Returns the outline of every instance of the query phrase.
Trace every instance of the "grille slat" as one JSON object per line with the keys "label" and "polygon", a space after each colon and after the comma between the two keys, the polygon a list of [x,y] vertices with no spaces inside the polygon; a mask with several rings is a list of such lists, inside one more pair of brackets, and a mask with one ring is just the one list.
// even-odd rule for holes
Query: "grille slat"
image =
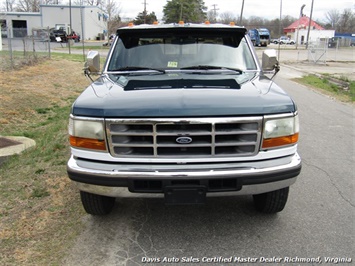
{"label": "grille slat", "polygon": [[259,149],[261,134],[262,117],[244,117],[240,118],[201,118],[185,119],[181,120],[177,119],[148,119],[144,120],[124,119],[106,119],[107,138],[109,143],[111,155],[115,157],[130,158],[171,158],[175,157],[180,158],[197,157],[206,158],[240,156],[251,156],[257,154]]}

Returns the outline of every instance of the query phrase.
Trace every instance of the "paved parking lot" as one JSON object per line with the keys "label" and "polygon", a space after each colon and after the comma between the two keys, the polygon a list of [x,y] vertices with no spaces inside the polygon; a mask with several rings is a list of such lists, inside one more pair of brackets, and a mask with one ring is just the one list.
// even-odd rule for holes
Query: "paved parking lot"
{"label": "paved parking lot", "polygon": [[[340,76],[344,76],[352,80],[355,80],[355,47],[349,47],[329,48],[325,50],[306,50],[304,46],[299,46],[297,50],[294,45],[284,45],[270,44],[267,48],[261,47],[263,48],[256,47],[256,50],[259,57],[261,59],[262,52],[266,49],[281,49],[276,53],[278,53],[280,64],[283,66],[297,70],[304,73],[326,73]],[[67,44],[50,42],[52,43],[35,42],[36,46],[36,51],[46,51],[59,52],[68,53]],[[11,49],[18,51],[23,51],[24,47],[24,42],[20,39],[14,39],[11,43]],[[98,49],[102,48],[103,41],[91,41],[84,44],[91,47],[97,45]],[[2,39],[3,46],[3,50],[9,50],[9,43],[7,38]],[[32,51],[32,42],[27,42],[25,46],[27,51]],[[82,49],[72,49],[70,53],[82,53]],[[100,55],[105,56],[108,50],[100,51]],[[83,43],[75,43],[75,46],[81,46]]]}
{"label": "paved parking lot", "polygon": [[[325,73],[335,75],[340,77],[343,76],[355,81],[355,47],[343,47],[338,49],[330,48],[326,50],[319,61],[315,62],[314,59],[315,58],[311,51],[306,50],[305,47],[299,47],[299,49],[292,49],[291,46],[282,45],[279,53],[279,59],[281,66],[283,66],[297,70],[306,74],[306,73],[325,74]],[[257,53],[260,59],[263,51],[266,48],[257,48]],[[269,49],[278,49],[278,45],[272,44],[267,47]]]}

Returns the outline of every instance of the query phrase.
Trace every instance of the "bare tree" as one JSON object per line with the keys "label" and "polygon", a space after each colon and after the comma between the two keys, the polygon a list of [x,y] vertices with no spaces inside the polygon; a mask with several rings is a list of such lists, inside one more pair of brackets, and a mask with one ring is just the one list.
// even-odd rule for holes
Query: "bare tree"
{"label": "bare tree", "polygon": [[207,20],[213,23],[214,22],[216,22],[217,16],[216,12],[213,11],[215,10],[209,10],[207,13]]}
{"label": "bare tree", "polygon": [[57,5],[61,4],[62,1],[60,0],[41,0],[41,2],[40,0],[41,4],[48,5]]}
{"label": "bare tree", "polygon": [[230,22],[234,22],[236,23],[240,20],[231,12],[224,12],[219,15],[219,22],[225,24],[229,24]]}
{"label": "bare tree", "polygon": [[339,10],[335,9],[332,9],[325,14],[326,22],[327,23],[328,23],[332,26],[330,27],[336,30],[336,27],[339,21],[341,16]]}
{"label": "bare tree", "polygon": [[15,11],[22,12],[39,12],[39,10],[40,0],[19,0],[15,9]]}
{"label": "bare tree", "polygon": [[10,12],[14,11],[15,9],[16,4],[16,0],[7,0],[1,5],[0,9],[1,11]]}
{"label": "bare tree", "polygon": [[102,0],[84,0],[83,3],[90,6],[101,6],[103,5]]}
{"label": "bare tree", "polygon": [[265,26],[266,19],[260,17],[254,16],[252,16],[247,19],[248,23],[247,21],[249,27],[252,28],[262,28],[264,24]]}
{"label": "bare tree", "polygon": [[351,33],[355,32],[355,16],[351,9],[344,9],[343,13],[342,13],[338,24],[339,26],[338,31],[342,33]]}
{"label": "bare tree", "polygon": [[119,15],[121,11],[120,2],[117,6],[117,2],[114,0],[108,0],[106,1],[105,10],[108,16],[107,26],[108,34],[114,33],[119,26],[121,19]]}

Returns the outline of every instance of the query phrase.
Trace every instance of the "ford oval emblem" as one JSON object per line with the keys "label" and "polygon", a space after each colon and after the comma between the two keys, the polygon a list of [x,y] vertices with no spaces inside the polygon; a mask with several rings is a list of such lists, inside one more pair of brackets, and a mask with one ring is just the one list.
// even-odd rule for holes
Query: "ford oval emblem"
{"label": "ford oval emblem", "polygon": [[182,144],[188,144],[192,142],[192,138],[184,136],[180,137],[179,136],[176,140],[177,143]]}

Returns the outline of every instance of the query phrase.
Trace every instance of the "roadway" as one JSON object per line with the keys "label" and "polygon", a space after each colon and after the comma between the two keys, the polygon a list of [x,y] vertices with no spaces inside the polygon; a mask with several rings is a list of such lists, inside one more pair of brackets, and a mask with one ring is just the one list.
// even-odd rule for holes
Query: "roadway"
{"label": "roadway", "polygon": [[285,209],[277,215],[260,214],[253,209],[251,197],[247,196],[224,198],[209,198],[205,206],[165,206],[161,199],[153,198],[141,199],[128,196],[117,200],[112,214],[106,217],[95,217],[87,215],[82,219],[85,227],[67,257],[63,259],[63,265],[143,265],[148,263],[154,265],[227,265],[230,258],[250,265],[254,260],[258,264],[267,260],[273,265],[279,262],[283,264],[300,265],[300,259],[320,261],[325,265],[327,260],[342,258],[352,258],[354,251],[354,155],[354,110],[353,105],[342,103],[289,79],[304,74],[291,67],[283,67],[274,81],[285,88],[298,104],[301,123],[299,152],[303,160],[303,169],[297,181],[291,188],[288,202]]}
{"label": "roadway", "polygon": [[[246,196],[223,198],[209,198],[205,206],[165,206],[163,200],[156,198],[141,199],[128,196],[117,199],[112,215],[104,217],[94,217],[86,214],[83,218],[84,228],[68,255],[63,260],[63,265],[141,265],[145,264],[158,265],[154,261],[160,260],[159,265],[227,265],[230,258],[249,264],[269,261],[272,265],[276,263],[298,265],[300,259],[319,260],[326,264],[326,260],[341,258],[352,258],[354,251],[354,176],[355,132],[354,105],[345,104],[291,80],[306,73],[330,73],[352,77],[354,73],[354,49],[348,48],[343,50],[335,51],[337,58],[328,59],[328,63],[320,64],[306,63],[304,50],[282,50],[280,54],[281,70],[274,80],[294,98],[298,105],[301,127],[299,146],[299,152],[303,160],[303,169],[297,181],[291,188],[288,202],[284,210],[276,215],[267,215],[256,212],[253,208],[251,197]],[[262,50],[256,49],[259,55]],[[172,261],[164,263],[164,259]]]}

